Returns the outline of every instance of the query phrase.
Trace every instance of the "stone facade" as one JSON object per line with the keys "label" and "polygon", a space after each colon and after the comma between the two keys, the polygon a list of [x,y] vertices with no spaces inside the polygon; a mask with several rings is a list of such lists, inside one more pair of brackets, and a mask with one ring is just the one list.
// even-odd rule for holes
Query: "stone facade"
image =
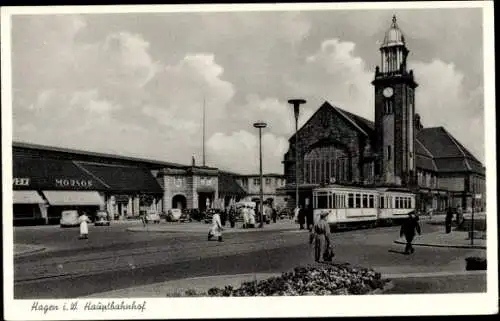
{"label": "stone facade", "polygon": [[[278,188],[284,187],[286,184],[285,176],[280,174],[265,174],[263,177],[263,197],[264,201],[272,200],[273,206],[279,208],[286,207],[287,196],[286,193],[280,192]],[[247,194],[244,200],[251,201],[256,201],[260,200],[260,176],[257,174],[253,175],[240,175],[235,178],[237,182]]]}

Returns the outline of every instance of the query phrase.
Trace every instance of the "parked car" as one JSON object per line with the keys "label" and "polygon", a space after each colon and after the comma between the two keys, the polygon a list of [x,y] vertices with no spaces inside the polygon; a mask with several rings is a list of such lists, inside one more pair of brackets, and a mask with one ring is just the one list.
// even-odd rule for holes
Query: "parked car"
{"label": "parked car", "polygon": [[183,209],[179,218],[179,221],[182,222],[191,222],[192,220],[190,215],[187,209]]}
{"label": "parked car", "polygon": [[109,218],[110,218],[109,214],[105,211],[98,211],[96,215],[95,226],[110,226],[110,222]]}
{"label": "parked car", "polygon": [[60,223],[60,227],[72,227],[79,226],[79,215],[77,210],[64,210],[66,211],[62,211],[61,216]]}
{"label": "parked car", "polygon": [[172,222],[179,221],[182,214],[181,209],[177,209],[178,208],[174,209],[169,209],[167,213],[166,219],[168,222]]}
{"label": "parked car", "polygon": [[149,213],[145,215],[145,222],[148,223],[152,222],[153,223],[159,224],[161,219],[160,214],[158,213]]}

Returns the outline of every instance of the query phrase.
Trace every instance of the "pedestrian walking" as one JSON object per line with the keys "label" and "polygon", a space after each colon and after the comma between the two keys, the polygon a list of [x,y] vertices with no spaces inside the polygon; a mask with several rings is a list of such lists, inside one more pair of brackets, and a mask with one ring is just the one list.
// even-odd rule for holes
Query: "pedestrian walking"
{"label": "pedestrian walking", "polygon": [[304,208],[300,208],[299,210],[298,217],[298,221],[300,228],[301,231],[302,229],[303,231],[305,222],[306,216],[305,210]]}
{"label": "pedestrian walking", "polygon": [[229,220],[231,228],[234,228],[235,226],[236,216],[235,218],[236,214],[234,207],[231,207],[229,211]]}
{"label": "pedestrian walking", "polygon": [[313,209],[309,207],[310,208],[305,209],[305,213],[307,225],[307,229],[311,232],[314,224],[313,217]]}
{"label": "pedestrian walking", "polygon": [[456,216],[456,224],[459,225],[462,223],[463,219],[463,214],[462,207],[460,206],[457,207]]}
{"label": "pedestrian walking", "polygon": [[406,240],[405,254],[407,254],[414,253],[414,249],[412,245],[412,242],[415,236],[416,231],[420,236],[421,234],[421,230],[419,222],[418,215],[417,217],[413,211],[411,212],[410,212],[408,217],[403,223],[401,227],[400,233],[400,237],[405,236]]}
{"label": "pedestrian walking", "polygon": [[449,207],[448,207],[445,219],[445,231],[448,235],[451,231],[453,215],[453,211],[451,206]]}
{"label": "pedestrian walking", "polygon": [[212,225],[209,231],[208,236],[208,241],[209,241],[213,238],[211,237],[216,237],[219,242],[222,242],[222,232],[223,228],[221,222],[220,214],[216,211],[213,215],[212,220]]}
{"label": "pedestrian walking", "polygon": [[275,208],[271,208],[272,213],[272,217],[273,223],[276,223],[277,222],[277,218],[278,214],[276,209]]}
{"label": "pedestrian walking", "polygon": [[310,236],[310,244],[314,244],[314,256],[315,262],[319,262],[322,256],[324,261],[331,261],[334,255],[330,238],[331,237],[329,223],[325,220],[329,213],[325,212],[320,214],[320,219],[313,227]]}
{"label": "pedestrian walking", "polygon": [[146,227],[147,221],[145,215],[145,213],[142,213],[140,216],[141,221],[143,225],[143,227]]}
{"label": "pedestrian walking", "polygon": [[294,222],[298,222],[298,219],[300,211],[300,206],[299,206],[295,208],[293,214],[293,218],[292,218]]}
{"label": "pedestrian walking", "polygon": [[82,213],[79,218],[80,230],[80,239],[88,239],[88,223],[90,223],[91,222],[85,212],[82,212]]}

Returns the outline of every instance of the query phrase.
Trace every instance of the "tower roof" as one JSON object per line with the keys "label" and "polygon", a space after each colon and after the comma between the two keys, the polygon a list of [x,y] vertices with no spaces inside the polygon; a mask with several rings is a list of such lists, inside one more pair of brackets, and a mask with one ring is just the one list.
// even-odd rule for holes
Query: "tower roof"
{"label": "tower roof", "polygon": [[389,29],[386,31],[382,47],[385,47],[399,45],[405,45],[405,38],[402,32],[399,28],[397,24],[397,20],[395,14],[392,19],[392,23]]}

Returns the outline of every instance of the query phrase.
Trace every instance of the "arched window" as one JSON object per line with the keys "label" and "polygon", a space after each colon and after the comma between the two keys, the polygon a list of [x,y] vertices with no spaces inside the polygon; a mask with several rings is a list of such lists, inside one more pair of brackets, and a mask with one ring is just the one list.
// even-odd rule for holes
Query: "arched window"
{"label": "arched window", "polygon": [[306,154],[304,158],[304,179],[305,183],[315,184],[330,183],[332,178],[337,182],[348,179],[350,176],[348,172],[349,170],[348,164],[350,164],[348,154],[342,149],[341,149],[332,145],[328,146],[317,147]]}

